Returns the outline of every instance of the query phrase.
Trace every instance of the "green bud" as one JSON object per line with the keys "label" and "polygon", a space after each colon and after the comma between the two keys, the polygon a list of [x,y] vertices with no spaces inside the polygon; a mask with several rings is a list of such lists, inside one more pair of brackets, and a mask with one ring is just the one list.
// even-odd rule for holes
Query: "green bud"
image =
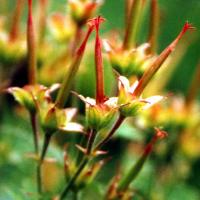
{"label": "green bud", "polygon": [[57,126],[57,124],[56,109],[54,105],[52,105],[49,109],[41,111],[41,121],[42,127],[46,133],[52,134],[57,131],[58,124]]}
{"label": "green bud", "polygon": [[[149,44],[144,44],[139,47],[135,49],[127,50],[111,50],[110,47],[106,47],[108,48],[110,61],[113,68],[122,75],[125,76],[129,77],[134,75],[138,77],[141,77],[150,64],[153,57],[148,55],[148,53],[147,51],[149,46],[147,45]],[[109,45],[107,44],[106,44],[107,46]]]}
{"label": "green bud", "polygon": [[115,115],[116,110],[113,108],[111,108],[106,105],[88,105],[86,109],[86,120],[89,128],[93,129],[98,131],[99,130],[105,127],[111,122]]}
{"label": "green bud", "polygon": [[137,116],[142,109],[145,103],[140,101],[136,99],[137,100],[130,101],[132,102],[125,104],[127,105],[122,105],[119,109],[120,112],[122,116],[127,117],[132,117]]}
{"label": "green bud", "polygon": [[101,4],[101,1],[97,2],[88,0],[83,1],[77,0],[70,0],[68,3],[70,13],[75,22],[80,25],[84,24],[89,18],[91,18],[94,13],[98,8]]}

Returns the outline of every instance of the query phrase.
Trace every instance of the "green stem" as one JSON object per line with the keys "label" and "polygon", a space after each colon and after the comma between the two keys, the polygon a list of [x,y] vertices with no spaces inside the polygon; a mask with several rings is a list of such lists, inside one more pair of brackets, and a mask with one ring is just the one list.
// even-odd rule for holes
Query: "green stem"
{"label": "green stem", "polygon": [[[37,123],[37,116],[35,112],[34,113],[30,113],[31,125],[32,125],[33,135],[34,142],[35,152],[36,156],[39,156],[39,135]],[[37,186],[38,194],[41,194],[42,190],[41,189],[41,171],[39,167],[38,167],[39,165],[39,163],[36,169],[36,174]]]}
{"label": "green stem", "polygon": [[37,177],[39,192],[39,194],[42,194],[43,191],[42,186],[42,166],[47,150],[50,143],[50,142],[52,135],[53,134],[45,134],[45,136],[43,146],[41,155],[38,163],[37,170]]}
{"label": "green stem", "polygon": [[39,28],[38,32],[39,34],[38,39],[38,43],[39,45],[43,44],[44,40],[45,33],[46,27],[46,22],[47,12],[47,8],[48,0],[40,0],[39,3],[39,21],[38,30]]}
{"label": "green stem", "polygon": [[30,113],[30,117],[31,123],[33,133],[34,147],[36,156],[37,155],[39,154],[39,144],[38,146],[39,139],[39,135],[37,123],[37,116],[35,112],[34,113]]}
{"label": "green stem", "polygon": [[192,80],[190,85],[189,88],[188,93],[186,97],[186,104],[189,109],[195,99],[198,93],[199,88],[200,84],[200,64],[198,65]]}
{"label": "green stem", "polygon": [[77,170],[73,176],[64,189],[60,196],[60,200],[62,200],[66,197],[68,193],[72,188],[77,179],[87,164],[91,159],[91,157],[89,157],[91,153],[92,149],[92,147],[94,143],[96,137],[96,133],[98,133],[94,130],[91,130],[89,137],[88,143],[87,145],[87,149],[86,153],[79,166]]}
{"label": "green stem", "polygon": [[115,132],[121,125],[125,119],[125,117],[121,115],[120,114],[116,122],[113,127],[105,138],[96,146],[94,151],[97,151],[98,150],[108,142]]}
{"label": "green stem", "polygon": [[[76,165],[78,165],[81,161],[83,157],[83,153],[82,152],[78,150],[77,152],[76,161]],[[81,147],[82,146],[86,146],[87,144],[87,137],[84,136],[86,135],[82,136],[82,138],[80,142]]]}
{"label": "green stem", "polygon": [[134,0],[131,5],[130,12],[128,15],[127,25],[124,39],[123,46],[124,49],[129,49],[132,47],[130,46],[135,46],[136,42],[136,37],[138,29],[140,13],[141,7],[142,9],[142,4],[143,4],[141,0]]}
{"label": "green stem", "polygon": [[92,148],[93,145],[96,137],[96,133],[98,133],[94,130],[91,130],[90,135],[89,133],[89,138],[87,147],[87,151],[86,154],[89,155],[91,154]]}
{"label": "green stem", "polygon": [[80,174],[85,167],[89,160],[89,158],[85,157],[87,158],[84,158],[79,166],[79,167],[76,172],[67,185],[64,189],[60,196],[60,200],[63,200],[71,189],[74,184],[74,183],[77,179]]}
{"label": "green stem", "polygon": [[52,135],[53,134],[50,134],[46,133],[45,136],[43,145],[42,152],[40,158],[40,166],[42,164],[46,155],[48,147],[49,146]]}
{"label": "green stem", "polygon": [[83,42],[78,50],[74,56],[74,59],[73,59],[71,64],[70,65],[67,73],[65,77],[61,87],[60,89],[55,103],[57,107],[62,108],[64,107],[67,97],[68,99],[69,92],[71,88],[72,83],[77,72],[83,56],[85,50],[86,44],[91,33],[93,29],[93,27],[89,27],[89,29]]}
{"label": "green stem", "polygon": [[132,181],[134,180],[141,170],[142,167],[144,163],[145,162],[148,155],[149,154],[143,154],[142,156],[137,162],[130,170],[126,175],[121,181],[119,184],[118,189],[119,192],[126,190],[129,186]]}

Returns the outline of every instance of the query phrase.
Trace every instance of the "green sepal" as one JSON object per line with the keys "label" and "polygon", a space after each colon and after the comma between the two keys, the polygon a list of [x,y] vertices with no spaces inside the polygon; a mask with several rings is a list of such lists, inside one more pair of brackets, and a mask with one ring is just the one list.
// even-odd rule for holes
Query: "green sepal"
{"label": "green sepal", "polygon": [[34,97],[31,94],[31,93],[24,89],[17,87],[10,87],[12,88],[8,88],[7,91],[14,96],[15,100],[21,105],[25,107],[25,108],[31,112],[37,111],[36,110],[36,106],[34,101]]}
{"label": "green sepal", "polygon": [[116,111],[117,110],[113,108],[105,108],[108,106],[102,105],[104,106],[94,105],[89,105],[86,109],[86,121],[89,128],[93,129],[98,131],[99,130],[105,127],[111,122],[115,115]]}

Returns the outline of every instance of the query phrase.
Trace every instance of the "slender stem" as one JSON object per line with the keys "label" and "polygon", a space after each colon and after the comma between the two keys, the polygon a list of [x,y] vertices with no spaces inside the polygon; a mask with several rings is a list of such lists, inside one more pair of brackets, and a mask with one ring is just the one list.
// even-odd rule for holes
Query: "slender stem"
{"label": "slender stem", "polygon": [[137,161],[130,169],[128,172],[120,181],[117,189],[119,192],[124,191],[128,188],[130,184],[136,177],[140,172],[141,171],[144,164],[148,157],[152,151],[155,144],[158,140],[159,139],[165,138],[167,135],[167,133],[166,132],[159,129],[155,129],[156,133],[151,140],[146,146],[142,154]]}
{"label": "slender stem", "polygon": [[88,31],[84,40],[80,47],[74,56],[74,59],[73,59],[71,64],[70,65],[67,73],[65,77],[61,87],[60,89],[55,103],[57,107],[61,108],[64,107],[66,100],[68,97],[72,82],[73,81],[79,66],[83,56],[85,49],[87,41],[94,27],[90,26]]}
{"label": "slender stem", "polygon": [[98,150],[104,145],[108,142],[115,132],[121,125],[125,119],[125,117],[121,115],[120,114],[116,122],[113,127],[105,138],[96,146],[94,151]]}
{"label": "slender stem", "polygon": [[37,172],[37,180],[38,194],[41,195],[42,193],[42,177],[41,166],[38,162],[37,169],[36,168]]}
{"label": "slender stem", "polygon": [[82,34],[82,26],[77,25],[76,30],[75,36],[73,41],[72,42],[71,46],[71,50],[70,54],[73,56],[74,56],[79,43],[81,39],[81,34],[82,36],[81,32]]}
{"label": "slender stem", "polygon": [[42,164],[46,155],[48,147],[49,146],[52,135],[53,134],[50,134],[46,133],[45,136],[43,145],[42,152],[40,158],[40,164]]}
{"label": "slender stem", "polygon": [[139,82],[134,92],[133,96],[137,96],[136,97],[140,96],[143,91],[148,84],[149,82],[155,74],[160,68],[165,61],[174,50],[180,40],[187,31],[190,30],[195,29],[187,22],[186,22],[178,36],[175,39],[169,46],[165,48],[157,58],[153,61],[149,67],[144,73]]}
{"label": "slender stem", "polygon": [[95,57],[96,75],[96,100],[97,104],[99,104],[103,103],[105,99],[104,92],[104,80],[103,63],[101,49],[101,43],[99,35],[99,26],[101,22],[101,17],[99,17],[97,18],[96,27],[96,34],[95,51]]}
{"label": "slender stem", "polygon": [[37,175],[38,187],[39,193],[40,195],[43,191],[42,186],[42,165],[47,151],[51,138],[52,134],[45,134],[45,136],[43,146],[42,151],[39,162],[38,161],[37,171]]}
{"label": "slender stem", "polygon": [[10,33],[9,38],[10,41],[14,41],[18,38],[19,34],[20,19],[22,10],[23,8],[23,0],[17,0],[16,3],[16,7],[14,11],[12,24]]}
{"label": "slender stem", "polygon": [[87,157],[85,158],[84,158],[79,166],[79,167],[76,172],[67,185],[64,189],[60,196],[60,200],[63,200],[71,189],[74,183],[82,171],[85,167],[88,162],[89,158]]}
{"label": "slender stem", "polygon": [[39,153],[39,144],[38,146],[39,140],[39,135],[37,123],[37,116],[35,112],[34,113],[30,113],[30,117],[33,133],[34,144],[35,150],[35,154],[38,155]]}
{"label": "slender stem", "polygon": [[191,83],[189,87],[188,93],[186,97],[186,104],[189,108],[196,97],[199,89],[200,83],[200,63],[197,67],[197,68],[194,75]]}
{"label": "slender stem", "polygon": [[42,44],[44,39],[46,26],[46,16],[47,8],[48,0],[40,0],[39,3],[39,27],[38,26],[39,30],[38,32],[39,34],[38,38],[38,43],[39,45]]}
{"label": "slender stem", "polygon": [[28,57],[28,63],[29,71],[28,69],[29,75],[29,84],[36,84],[36,71],[37,73],[36,66],[36,49],[35,36],[32,13],[32,0],[28,0],[28,12],[27,29],[27,39]]}
{"label": "slender stem", "polygon": [[89,155],[91,154],[92,148],[93,145],[96,137],[96,133],[98,133],[94,130],[91,130],[90,135],[89,133],[89,138],[87,147],[87,151],[86,154]]}
{"label": "slender stem", "polygon": [[[81,161],[83,157],[83,153],[81,151],[77,151],[76,161],[76,165],[78,165]],[[80,142],[81,147],[82,146],[84,146],[88,143],[86,143],[87,141],[87,137],[84,136],[86,135],[82,136],[82,138]]]}
{"label": "slender stem", "polygon": [[73,190],[73,200],[78,200],[78,191],[77,190]]}
{"label": "slender stem", "polygon": [[132,0],[125,0],[125,25],[127,28],[129,18],[130,10],[132,2]]}
{"label": "slender stem", "polygon": [[73,176],[64,189],[60,196],[60,200],[63,200],[66,196],[68,193],[72,188],[75,182],[85,167],[89,161],[90,161],[91,157],[89,157],[91,153],[92,149],[92,147],[94,143],[96,137],[96,133],[98,133],[94,130],[91,130],[89,137],[88,143],[87,145],[87,149],[86,153],[79,166],[77,170]]}
{"label": "slender stem", "polygon": [[128,18],[126,30],[124,39],[123,46],[124,49],[128,49],[131,48],[132,44],[134,47],[136,42],[136,37],[138,26],[139,19],[141,6],[142,6],[142,1],[140,0],[134,0],[131,5],[130,11],[128,16],[129,16]]}
{"label": "slender stem", "polygon": [[[34,113],[30,113],[30,117],[33,133],[34,145],[35,149],[35,153],[38,157],[39,155],[39,133],[37,123],[37,116],[35,112]],[[39,163],[36,169],[36,173],[37,187],[38,192],[40,195],[42,191],[41,188],[41,170],[39,166]]]}
{"label": "slender stem", "polygon": [[159,20],[159,12],[158,7],[157,0],[151,0],[151,9],[150,24],[150,28],[149,32],[148,41],[150,45],[151,54],[153,52],[155,52],[157,45],[158,28]]}

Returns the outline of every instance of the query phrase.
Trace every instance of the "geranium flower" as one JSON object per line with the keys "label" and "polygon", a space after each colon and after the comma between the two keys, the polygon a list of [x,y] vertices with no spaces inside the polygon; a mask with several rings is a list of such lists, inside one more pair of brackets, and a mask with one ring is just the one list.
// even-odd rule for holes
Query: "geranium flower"
{"label": "geranium flower", "polygon": [[159,95],[153,96],[147,98],[137,97],[134,94],[134,92],[138,85],[138,81],[137,81],[132,85],[130,86],[129,80],[125,77],[121,76],[117,79],[119,79],[119,91],[118,100],[119,110],[122,116],[127,117],[132,116],[136,116],[140,111],[145,110],[149,108],[163,99],[164,97]]}

